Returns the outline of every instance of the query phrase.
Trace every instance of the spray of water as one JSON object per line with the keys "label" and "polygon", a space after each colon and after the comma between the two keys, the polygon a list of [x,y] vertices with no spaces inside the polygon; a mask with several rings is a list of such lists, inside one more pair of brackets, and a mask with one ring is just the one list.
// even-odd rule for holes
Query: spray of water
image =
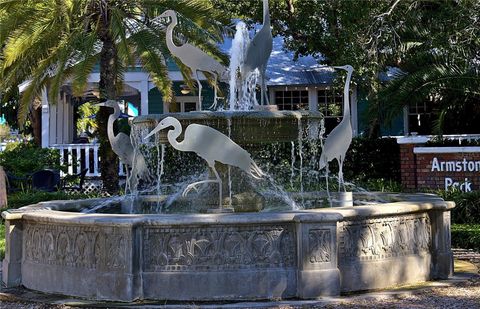
{"label": "spray of water", "polygon": [[242,92],[241,79],[241,66],[244,61],[248,45],[250,42],[248,31],[246,26],[244,22],[239,22],[236,26],[236,33],[232,43],[230,54],[230,64],[229,68],[230,76],[230,83],[229,106],[231,111],[236,110],[238,106],[239,99],[243,96]]}

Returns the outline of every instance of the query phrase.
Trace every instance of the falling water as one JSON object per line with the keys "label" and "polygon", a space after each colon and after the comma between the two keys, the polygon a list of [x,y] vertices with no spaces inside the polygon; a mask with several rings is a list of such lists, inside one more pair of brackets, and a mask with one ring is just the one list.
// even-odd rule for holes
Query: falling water
{"label": "falling water", "polygon": [[236,33],[232,43],[230,54],[230,64],[229,68],[230,74],[230,83],[229,106],[231,111],[236,110],[237,105],[240,100],[238,99],[242,97],[242,90],[240,74],[242,62],[243,64],[246,53],[247,48],[250,41],[248,31],[246,26],[244,22],[239,22],[236,26]]}
{"label": "falling water", "polygon": [[303,195],[304,191],[303,176],[303,129],[301,116],[299,116],[298,118],[297,116],[298,126],[298,140],[299,148],[298,153],[299,151],[300,166],[299,170],[300,184],[300,191],[302,198],[302,207],[304,207],[304,199]]}
{"label": "falling water", "polygon": [[[228,165],[228,181],[229,199],[229,208],[232,208],[232,182],[231,171],[231,167],[232,166]],[[231,118],[227,118],[228,132],[228,136],[230,139],[231,135],[231,128],[232,122]]]}
{"label": "falling water", "polygon": [[[158,197],[162,194],[161,187],[161,177],[163,176],[164,172],[165,149],[165,144],[156,143],[158,144],[156,145],[157,151],[157,177],[156,184],[157,182],[156,191],[157,197]],[[160,199],[157,199],[157,210],[159,210],[161,206],[160,203]]]}
{"label": "falling water", "polygon": [[291,141],[291,166],[290,181],[290,185],[293,190],[294,184],[294,179],[295,171],[294,173],[295,159],[295,145],[294,141]]}

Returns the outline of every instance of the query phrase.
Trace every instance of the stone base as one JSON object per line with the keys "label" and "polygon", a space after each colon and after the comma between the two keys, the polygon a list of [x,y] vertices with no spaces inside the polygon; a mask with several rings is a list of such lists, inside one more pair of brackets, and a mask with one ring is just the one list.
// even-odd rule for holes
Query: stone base
{"label": "stone base", "polygon": [[332,270],[319,270],[299,271],[298,273],[297,294],[299,298],[304,299],[312,299],[317,298],[323,296],[335,296],[340,294],[341,281],[340,280],[340,272],[337,268]]}
{"label": "stone base", "polygon": [[341,292],[350,292],[377,289],[410,283],[413,283],[431,280],[430,270],[431,258],[429,254],[427,255],[420,255],[404,256],[388,258],[376,261],[362,261],[364,262],[353,261],[348,264],[344,262],[339,266],[341,274]]}
{"label": "stone base", "polygon": [[278,299],[295,297],[296,293],[295,289],[296,273],[295,269],[291,268],[289,269],[280,268],[264,270],[254,269],[230,270],[232,271],[185,272],[144,273],[143,277],[144,295],[145,299],[189,300],[194,301],[211,300]]}
{"label": "stone base", "polygon": [[[440,199],[424,197],[420,200],[379,205],[306,210],[297,212],[223,213],[184,215],[137,215],[85,214],[48,210],[45,206],[2,212],[6,222],[6,255],[3,265],[3,281],[8,287],[22,285],[33,290],[100,300],[127,301],[146,299],[194,301],[225,300],[247,300],[293,298],[310,299],[328,295],[383,288],[433,279],[445,279],[452,273],[452,255],[450,247],[450,218],[448,214],[453,205]],[[63,202],[65,209],[72,209],[72,202]]]}

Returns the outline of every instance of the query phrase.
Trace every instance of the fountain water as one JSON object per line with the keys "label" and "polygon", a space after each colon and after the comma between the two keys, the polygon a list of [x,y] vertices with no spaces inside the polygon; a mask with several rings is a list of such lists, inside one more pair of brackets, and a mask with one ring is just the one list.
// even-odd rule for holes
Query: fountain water
{"label": "fountain water", "polygon": [[[6,222],[6,255],[3,264],[3,282],[8,286],[23,286],[35,290],[104,300],[129,301],[146,299],[194,301],[199,300],[244,300],[294,298],[307,299],[435,279],[445,279],[453,273],[452,254],[450,247],[450,211],[455,205],[433,195],[407,194],[380,194],[385,203],[373,202],[366,206],[326,208],[331,200],[320,188],[324,176],[317,168],[332,159],[321,159],[322,138],[325,131],[321,113],[301,111],[254,111],[244,105],[243,98],[256,94],[234,82],[230,107],[241,111],[193,112],[182,114],[141,116],[133,121],[131,138],[135,156],[143,157],[148,171],[156,171],[157,177],[139,178],[135,182],[137,190],[126,198],[47,202],[1,213]],[[236,167],[208,163],[194,153],[176,151],[168,146],[167,130],[161,130],[155,136],[155,142],[144,139],[158,124],[172,116],[179,120],[183,127],[203,125],[204,132],[222,132],[223,144],[214,145],[203,158],[208,159],[233,141],[246,150],[262,172],[267,174],[258,181]],[[198,193],[181,196],[189,184],[201,182],[210,177],[207,166],[218,173],[215,178],[216,185],[197,186]],[[241,24],[235,45],[241,50],[249,50],[244,28]],[[207,213],[207,209],[218,208],[219,201],[221,206],[233,207],[237,213]],[[244,52],[239,52],[233,63],[232,68],[241,67]],[[359,192],[353,197],[357,200],[371,200],[368,194]],[[255,77],[240,79],[253,88]],[[205,141],[205,136],[199,136],[197,141]]]}

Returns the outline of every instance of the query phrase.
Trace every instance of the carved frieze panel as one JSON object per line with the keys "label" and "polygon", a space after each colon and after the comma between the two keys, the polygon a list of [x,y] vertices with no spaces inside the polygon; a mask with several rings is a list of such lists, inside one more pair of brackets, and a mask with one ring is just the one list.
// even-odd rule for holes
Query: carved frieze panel
{"label": "carved frieze panel", "polygon": [[25,225],[24,236],[24,260],[32,263],[56,265],[90,269],[115,270],[121,270],[126,268],[127,262],[131,259],[129,255],[130,250],[128,247],[131,242],[131,236],[129,230],[109,227],[77,226],[67,225],[52,225],[27,222]]}
{"label": "carved frieze panel", "polygon": [[363,220],[348,221],[343,223],[339,232],[339,248],[340,262],[348,260],[375,260],[399,256],[424,253],[429,251],[431,246],[431,224],[428,216],[425,212],[424,214],[410,215]]}
{"label": "carved frieze panel", "polygon": [[330,262],[332,257],[331,242],[331,231],[328,229],[310,229],[308,236],[308,254],[309,262],[313,264]]}
{"label": "carved frieze panel", "polygon": [[219,270],[245,268],[270,268],[295,266],[295,244],[293,226],[286,225],[278,226],[269,226],[220,226],[173,228],[146,228],[144,232],[143,250],[145,255],[144,266],[145,271],[153,271],[200,270]]}

